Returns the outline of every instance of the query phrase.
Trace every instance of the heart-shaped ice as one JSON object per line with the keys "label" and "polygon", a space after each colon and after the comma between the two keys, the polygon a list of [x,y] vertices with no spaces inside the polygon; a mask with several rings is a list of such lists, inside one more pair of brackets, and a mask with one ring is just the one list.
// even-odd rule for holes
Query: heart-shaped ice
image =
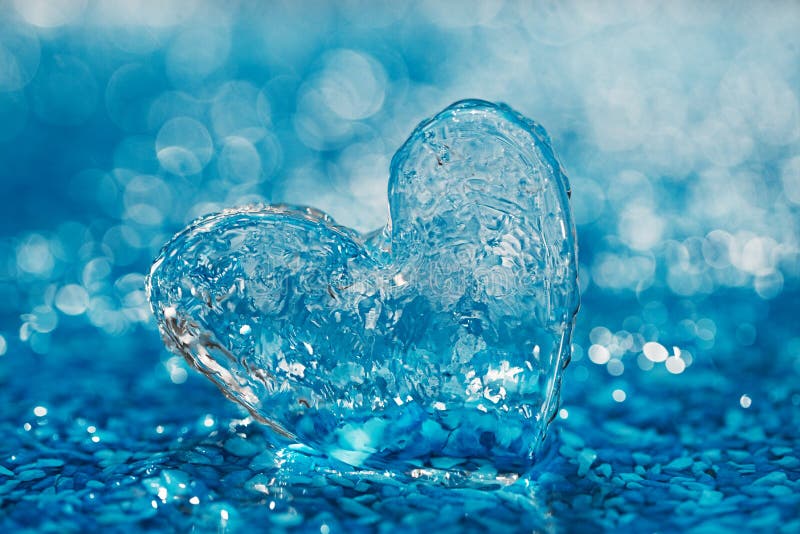
{"label": "heart-shaped ice", "polygon": [[419,126],[393,158],[389,186],[390,219],[385,228],[365,236],[341,226],[315,209],[277,205],[230,210],[202,218],[175,236],[155,261],[148,280],[148,296],[167,345],[216,383],[222,391],[288,440],[298,441],[353,465],[402,470],[418,467],[471,471],[487,464],[502,472],[519,472],[530,465],[557,405],[562,370],[569,360],[571,331],[578,304],[576,239],[568,204],[569,187],[542,128],[503,105],[473,100],[458,102]]}

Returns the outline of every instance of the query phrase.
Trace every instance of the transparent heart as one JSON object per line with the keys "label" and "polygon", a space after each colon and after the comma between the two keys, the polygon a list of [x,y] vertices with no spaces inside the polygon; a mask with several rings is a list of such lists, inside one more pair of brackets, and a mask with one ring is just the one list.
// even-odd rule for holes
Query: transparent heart
{"label": "transparent heart", "polygon": [[355,466],[407,472],[414,470],[520,473],[532,464],[558,403],[561,374],[569,359],[571,334],[579,299],[575,232],[570,213],[568,182],[541,127],[505,106],[474,100],[458,102],[419,126],[392,159],[389,187],[389,221],[383,229],[364,235],[337,225],[330,217],[311,208],[277,205],[234,209],[200,219],[171,239],[155,262],[148,279],[148,296],[167,346],[218,385],[222,392],[276,431],[276,443],[295,441]]}

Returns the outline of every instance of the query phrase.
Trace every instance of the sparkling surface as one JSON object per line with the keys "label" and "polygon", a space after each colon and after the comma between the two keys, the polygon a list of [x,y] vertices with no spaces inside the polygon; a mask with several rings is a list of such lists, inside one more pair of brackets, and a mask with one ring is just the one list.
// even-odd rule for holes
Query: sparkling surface
{"label": "sparkling surface", "polygon": [[[800,459],[800,344],[796,310],[800,292],[800,40],[797,2],[549,2],[324,2],[214,3],[201,0],[19,2],[0,2],[0,443],[0,528],[3,532],[145,530],[347,532],[434,530],[445,532],[525,531],[799,531]],[[385,224],[388,161],[419,121],[457,100],[470,97],[505,102],[546,126],[571,179],[573,212],[580,246],[581,311],[574,330],[572,362],[564,374],[561,410],[529,476],[498,481],[498,489],[442,488],[419,478],[393,479],[268,445],[268,431],[221,397],[218,390],[164,348],[145,298],[144,277],[163,243],[194,219],[229,207],[264,202],[314,205],[360,233]]]}

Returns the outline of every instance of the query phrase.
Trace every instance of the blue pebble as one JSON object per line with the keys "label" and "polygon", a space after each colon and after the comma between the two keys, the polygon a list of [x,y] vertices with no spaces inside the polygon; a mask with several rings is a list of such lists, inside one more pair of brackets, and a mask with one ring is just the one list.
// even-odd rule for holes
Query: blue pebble
{"label": "blue pebble", "polygon": [[691,457],[682,457],[674,460],[663,466],[665,469],[681,471],[686,469],[692,465],[693,465],[694,461]]}
{"label": "blue pebble", "polygon": [[46,472],[40,469],[28,469],[20,472],[17,476],[17,480],[24,482],[36,480],[44,478],[48,475]]}

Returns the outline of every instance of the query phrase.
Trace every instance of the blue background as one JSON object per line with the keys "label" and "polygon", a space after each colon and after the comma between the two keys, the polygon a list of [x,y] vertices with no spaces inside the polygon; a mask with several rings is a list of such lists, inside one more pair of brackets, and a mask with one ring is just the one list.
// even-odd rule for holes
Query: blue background
{"label": "blue background", "polygon": [[[800,261],[800,8],[795,2],[485,2],[268,2],[0,0],[0,442],[0,526],[49,530],[156,528],[206,531],[266,528],[321,532],[426,528],[586,531],[610,529],[723,531],[737,529],[800,532],[800,331],[797,313]],[[388,161],[416,124],[456,100],[472,97],[505,102],[546,127],[571,181],[580,248],[582,304],[574,338],[573,362],[565,374],[562,409],[551,430],[546,456],[529,477],[508,488],[473,493],[344,473],[324,460],[267,448],[265,430],[248,422],[233,404],[163,348],[144,296],[143,278],[163,242],[194,218],[227,207],[260,201],[309,204],[364,232],[385,223]]]}

